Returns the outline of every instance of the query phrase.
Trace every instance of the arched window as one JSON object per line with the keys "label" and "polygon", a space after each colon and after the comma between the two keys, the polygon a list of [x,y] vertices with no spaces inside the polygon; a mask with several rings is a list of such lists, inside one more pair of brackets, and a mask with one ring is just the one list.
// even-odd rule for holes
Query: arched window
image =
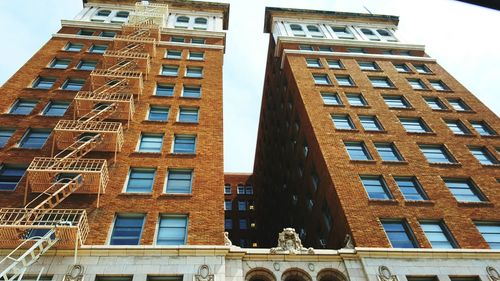
{"label": "arched window", "polygon": [[390,31],[386,29],[377,29],[377,33],[382,36],[385,40],[394,42],[397,41],[398,41]]}
{"label": "arched window", "polygon": [[307,25],[307,29],[311,35],[312,37],[317,38],[323,38],[324,36],[322,32],[320,30],[318,26],[312,25]]}
{"label": "arched window", "polygon": [[313,32],[320,32],[319,28],[317,26],[309,25],[307,27],[308,31]]}
{"label": "arched window", "polygon": [[291,24],[290,27],[294,36],[305,37],[306,37],[306,35],[301,25],[295,24]]}
{"label": "arched window", "polygon": [[276,279],[273,273],[269,270],[265,268],[254,268],[247,273],[245,277],[245,281],[276,281]]}
{"label": "arched window", "polygon": [[103,16],[105,17],[110,15],[111,11],[109,10],[99,10],[96,15],[99,16]]}
{"label": "arched window", "polygon": [[195,24],[206,25],[208,21],[207,20],[206,18],[196,18],[195,20]]}
{"label": "arched window", "polygon": [[177,23],[187,23],[185,24],[189,23],[189,17],[183,16],[179,16],[177,19]]}
{"label": "arched window", "polygon": [[362,28],[361,30],[364,35],[370,40],[375,41],[380,41],[380,40],[376,34],[371,30],[370,29]]}
{"label": "arched window", "polygon": [[312,279],[308,273],[301,269],[297,268],[291,268],[287,270],[282,274],[281,281],[312,281]]}
{"label": "arched window", "polygon": [[290,25],[291,30],[294,31],[303,31],[302,27],[301,26],[296,24],[291,24],[293,25]]}
{"label": "arched window", "polygon": [[116,17],[123,18],[128,18],[129,14],[129,12],[125,11],[119,11],[118,13],[117,11]]}
{"label": "arched window", "polygon": [[344,274],[337,270],[332,268],[324,268],[326,269],[322,269],[317,275],[316,281],[347,281],[347,279]]}

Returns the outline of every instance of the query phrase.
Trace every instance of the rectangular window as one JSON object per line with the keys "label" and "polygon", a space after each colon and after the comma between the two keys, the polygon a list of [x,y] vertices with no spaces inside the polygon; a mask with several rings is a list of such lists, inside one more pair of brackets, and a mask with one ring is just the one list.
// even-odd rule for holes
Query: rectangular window
{"label": "rectangular window", "polygon": [[165,96],[172,97],[174,94],[174,85],[170,84],[157,84],[155,94],[157,96]]}
{"label": "rectangular window", "polygon": [[386,77],[369,77],[369,81],[370,80],[373,87],[378,88],[390,88],[394,87],[393,83]]}
{"label": "rectangular window", "polygon": [[335,75],[335,77],[337,81],[340,86],[355,86],[355,84],[351,77],[347,75]]}
{"label": "rectangular window", "polygon": [[438,91],[448,91],[450,90],[448,86],[443,82],[439,80],[431,80],[429,82],[434,89]]}
{"label": "rectangular window", "polygon": [[9,114],[22,115],[29,115],[32,111],[38,102],[39,101],[33,100],[17,100],[14,104],[9,110]]}
{"label": "rectangular window", "polygon": [[448,102],[452,107],[454,109],[457,111],[469,111],[471,110],[469,106],[464,102],[460,99],[447,99]]}
{"label": "rectangular window", "polygon": [[71,60],[69,59],[59,59],[55,58],[50,64],[51,69],[52,68],[61,69],[66,69],[69,65],[71,62]]}
{"label": "rectangular window", "polygon": [[162,148],[163,138],[163,134],[150,134],[142,133],[141,136],[138,148],[138,151],[141,152],[160,153]]}
{"label": "rectangular window", "polygon": [[456,248],[456,245],[450,233],[446,227],[443,222],[437,221],[424,221],[420,223],[421,227],[424,232],[427,239],[433,248],[449,249]]}
{"label": "rectangular window", "polygon": [[175,135],[174,137],[174,141],[173,152],[175,153],[190,154],[194,154],[195,152],[196,137],[195,136],[183,135]]}
{"label": "rectangular window", "polygon": [[355,129],[355,127],[349,115],[332,115],[332,120],[336,129],[342,129],[351,130]]}
{"label": "rectangular window", "polygon": [[382,200],[392,199],[392,196],[389,191],[385,182],[382,177],[383,176],[360,176],[363,185],[370,199],[384,199]]}
{"label": "rectangular window", "polygon": [[389,108],[411,108],[411,107],[407,100],[402,96],[383,96],[383,99]]}
{"label": "rectangular window", "polygon": [[253,186],[246,186],[245,189],[246,194],[249,195],[253,195]]}
{"label": "rectangular window", "polygon": [[424,155],[429,163],[456,163],[455,159],[453,159],[449,153],[443,145],[419,145],[421,151]]}
{"label": "rectangular window", "polygon": [[379,66],[374,62],[366,62],[362,61],[364,62],[358,62],[358,64],[361,70],[367,70],[371,71],[380,70]]}
{"label": "rectangular window", "polygon": [[325,105],[340,105],[342,104],[338,94],[336,93],[326,93],[322,92],[321,95],[322,98]]}
{"label": "rectangular window", "polygon": [[491,249],[500,249],[500,223],[477,222],[475,222],[475,223],[477,228],[479,232],[480,232],[484,239],[489,245]]}
{"label": "rectangular window", "polygon": [[145,215],[143,214],[117,214],[115,220],[113,229],[110,241],[110,245],[139,245],[140,243],[143,228]]}
{"label": "rectangular window", "polygon": [[363,142],[344,142],[344,144],[351,160],[372,160],[372,158]]}
{"label": "rectangular window", "polygon": [[375,147],[379,155],[383,161],[402,161],[404,160],[399,153],[393,143],[375,143]]}
{"label": "rectangular window", "polygon": [[166,58],[169,59],[181,59],[182,57],[182,51],[178,50],[167,50],[166,54]]}
{"label": "rectangular window", "polygon": [[81,29],[77,34],[78,35],[87,36],[91,36],[96,32],[93,30],[89,30]]}
{"label": "rectangular window", "polygon": [[161,75],[166,76],[178,76],[178,73],[179,67],[175,65],[162,65],[161,74]]}
{"label": "rectangular window", "polygon": [[15,190],[18,184],[21,180],[25,173],[26,169],[26,167],[22,167],[10,165],[4,165],[0,166],[0,191],[11,191]]}
{"label": "rectangular window", "polygon": [[407,79],[408,82],[412,88],[418,90],[422,90],[427,89],[427,88],[421,79]]}
{"label": "rectangular window", "polygon": [[320,46],[318,47],[319,51],[324,52],[333,52],[332,48],[328,46]]}
{"label": "rectangular window", "polygon": [[66,45],[64,50],[66,51],[75,52],[79,52],[83,49],[84,45],[79,43],[71,43],[71,42]]}
{"label": "rectangular window", "polygon": [[469,121],[473,128],[482,136],[490,136],[497,135],[497,134],[486,122],[482,121]]}
{"label": "rectangular window", "polygon": [[81,90],[85,83],[85,80],[81,79],[77,79],[69,78],[63,83],[62,88],[64,90],[74,91],[78,91]]}
{"label": "rectangular window", "polygon": [[98,61],[82,60],[82,62],[81,60],[77,66],[77,69],[82,70],[88,70],[90,71],[95,70],[97,65]]}
{"label": "rectangular window", "polygon": [[0,148],[2,148],[6,145],[13,134],[14,134],[15,130],[13,129],[8,129],[0,128]]}
{"label": "rectangular window", "polygon": [[[147,275],[147,277],[146,281],[183,281],[183,276],[181,275],[174,276],[170,275],[160,276],[155,276]],[[127,281],[132,281],[132,278],[129,280]],[[121,280],[116,280],[119,281],[123,281]],[[99,281],[101,280],[97,280],[95,281]],[[125,279],[124,281],[126,281]]]}
{"label": "rectangular window", "polygon": [[421,118],[408,118],[400,117],[399,119],[406,132],[417,133],[424,133],[431,132],[430,128],[429,128]]}
{"label": "rectangular window", "polygon": [[154,106],[150,106],[150,107],[147,120],[151,121],[155,121],[164,122],[168,121],[169,109],[169,107]]}
{"label": "rectangular window", "polygon": [[232,194],[231,185],[227,184],[224,186],[224,194],[229,195],[227,194]]}
{"label": "rectangular window", "polygon": [[50,77],[40,77],[40,76],[33,82],[32,87],[32,88],[39,89],[47,89],[45,90],[51,89],[54,84],[56,80],[56,78]]}
{"label": "rectangular window", "polygon": [[470,179],[450,178],[443,178],[444,183],[449,189],[456,199],[457,201],[462,202],[479,202],[486,201],[482,195],[472,182]]}
{"label": "rectangular window", "polygon": [[180,170],[168,169],[168,175],[166,187],[166,193],[187,194],[191,193],[192,187],[192,174],[193,174],[192,170]]}
{"label": "rectangular window", "polygon": [[228,211],[232,210],[232,201],[230,200],[225,200],[224,205],[224,210]]}
{"label": "rectangular window", "polygon": [[179,112],[178,122],[191,123],[198,123],[199,115],[199,109],[197,108],[184,108],[180,107]]}
{"label": "rectangular window", "polygon": [[350,53],[363,54],[367,52],[362,48],[356,48],[352,47],[354,48],[347,48],[347,52]]}
{"label": "rectangular window", "polygon": [[152,193],[153,186],[156,170],[152,168],[130,168],[128,180],[126,187],[126,192],[131,193]]}
{"label": "rectangular window", "polygon": [[428,74],[433,72],[427,67],[427,66],[423,64],[417,65],[414,64],[413,66],[414,66],[418,73],[424,74]]}
{"label": "rectangular window", "polygon": [[327,65],[328,63],[329,68],[334,69],[343,69],[344,67],[341,61],[339,60],[327,60]]}
{"label": "rectangular window", "polygon": [[471,153],[481,164],[486,165],[491,165],[498,164],[499,162],[487,149],[486,147],[469,147],[469,149]]}
{"label": "rectangular window", "polygon": [[196,78],[202,78],[203,76],[203,68],[201,67],[187,67],[185,76],[187,77]]}
{"label": "rectangular window", "polygon": [[190,86],[184,85],[183,90],[182,97],[189,98],[200,98],[201,96],[201,86]]}
{"label": "rectangular window", "polygon": [[108,47],[107,45],[92,45],[89,50],[90,53],[104,54]]}
{"label": "rectangular window", "polygon": [[367,106],[367,103],[362,94],[357,94],[357,93],[355,94],[346,94],[347,99],[349,104],[352,106]]}
{"label": "rectangular window", "polygon": [[445,120],[445,122],[448,127],[454,134],[461,135],[470,135],[471,133],[460,120]]}
{"label": "rectangular window", "polygon": [[320,85],[331,85],[331,81],[330,80],[326,74],[313,74],[313,79],[314,77],[315,84]]}
{"label": "rectangular window", "polygon": [[299,45],[299,50],[313,51],[315,50],[311,47],[313,46],[308,45]]}
{"label": "rectangular window", "polygon": [[173,42],[180,43],[184,43],[185,41],[184,37],[178,37],[174,36],[172,37],[171,37],[170,41]]}
{"label": "rectangular window", "polygon": [[247,207],[247,202],[245,201],[238,201],[238,211],[246,211]]}
{"label": "rectangular window", "polygon": [[384,130],[382,126],[378,120],[375,116],[359,116],[360,121],[365,131],[382,131]]}
{"label": "rectangular window", "polygon": [[19,144],[19,147],[31,149],[41,149],[47,140],[51,132],[51,130],[43,129],[28,129],[27,133],[24,135]]}
{"label": "rectangular window", "polygon": [[319,59],[310,58],[306,58],[306,63],[308,68],[309,67],[317,68],[321,67],[321,63]]}
{"label": "rectangular window", "polygon": [[436,110],[444,110],[449,109],[444,104],[439,98],[435,98],[429,97],[431,98],[424,98],[425,101],[431,109]]}
{"label": "rectangular window", "polygon": [[240,219],[239,222],[239,226],[240,230],[244,230],[248,229],[248,223],[247,219]]}
{"label": "rectangular window", "polygon": [[403,63],[399,63],[401,64],[394,64],[394,66],[398,72],[404,72],[402,73],[411,72],[410,68],[405,64]]}
{"label": "rectangular window", "polygon": [[68,108],[70,104],[70,102],[58,101],[50,101],[46,107],[43,111],[43,115],[46,116],[63,116]]}
{"label": "rectangular window", "polygon": [[189,51],[189,54],[188,59],[191,60],[195,60],[200,61],[204,60],[204,52],[197,52]]}
{"label": "rectangular window", "polygon": [[402,220],[381,220],[383,227],[390,242],[393,248],[416,248],[417,245],[406,222]]}
{"label": "rectangular window", "polygon": [[185,215],[161,215],[159,221],[156,245],[182,245],[186,244],[187,233],[188,225],[188,217]]}
{"label": "rectangular window", "polygon": [[242,185],[238,185],[237,188],[237,194],[245,194],[245,187]]}
{"label": "rectangular window", "polygon": [[394,177],[394,179],[398,186],[406,201],[407,200],[412,200],[417,201],[426,200],[428,199],[421,186],[417,179],[414,177]]}
{"label": "rectangular window", "polygon": [[349,30],[347,26],[331,26],[332,29],[336,36],[340,39],[355,39],[355,37],[353,33]]}
{"label": "rectangular window", "polygon": [[225,230],[231,230],[233,228],[233,224],[232,219],[225,219],[225,223],[224,226]]}
{"label": "rectangular window", "polygon": [[106,31],[102,31],[100,34],[101,37],[112,38],[116,36],[116,32]]}

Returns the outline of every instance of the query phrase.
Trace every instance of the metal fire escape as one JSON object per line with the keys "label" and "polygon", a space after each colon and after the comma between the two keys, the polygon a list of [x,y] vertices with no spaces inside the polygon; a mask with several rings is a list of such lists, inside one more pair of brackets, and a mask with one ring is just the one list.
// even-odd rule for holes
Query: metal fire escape
{"label": "metal fire escape", "polygon": [[[0,248],[16,248],[0,262],[0,268],[4,268],[0,276],[5,281],[20,280],[30,265],[36,262],[51,247],[75,249],[75,263],[77,250],[85,241],[89,233],[86,209],[55,209],[63,200],[72,194],[97,194],[97,207],[99,207],[100,194],[104,193],[109,180],[107,159],[82,158],[91,151],[110,152],[114,153],[114,162],[124,143],[124,130],[122,122],[126,122],[127,128],[133,118],[134,110],[134,103],[139,101],[144,81],[149,76],[151,60],[156,54],[156,46],[160,38],[162,25],[168,12],[168,5],[162,4],[142,3],[138,2],[129,17],[128,23],[122,25],[121,34],[115,37],[111,48],[103,54],[103,68],[92,71],[90,75],[91,91],[79,91],[74,100],[74,120],[60,120],[55,127],[52,148],[52,157],[35,157],[27,169],[26,186],[24,208],[0,208]],[[29,191],[40,194],[31,201],[27,202]],[[61,151],[54,155],[55,150]]]}

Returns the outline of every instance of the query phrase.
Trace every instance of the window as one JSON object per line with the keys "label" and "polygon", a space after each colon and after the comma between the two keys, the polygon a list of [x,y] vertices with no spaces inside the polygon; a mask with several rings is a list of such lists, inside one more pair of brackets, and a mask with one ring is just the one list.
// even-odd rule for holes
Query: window
{"label": "window", "polygon": [[208,21],[206,18],[195,18],[193,28],[196,29],[201,30],[205,30],[207,29],[207,25]]}
{"label": "window", "polygon": [[203,76],[203,68],[201,67],[187,67],[186,72],[186,77],[198,78],[202,78]]}
{"label": "window", "polygon": [[[171,37],[170,41],[173,42],[180,43],[184,43],[185,40],[184,37],[179,37],[173,36],[175,37]],[[203,44],[205,43],[201,43],[199,44]]]}
{"label": "window", "polygon": [[169,107],[154,106],[150,106],[149,112],[148,115],[147,120],[151,121],[155,121],[166,122],[168,119],[169,111]]}
{"label": "window", "polygon": [[436,110],[444,110],[448,109],[441,101],[439,98],[434,98],[430,97],[428,98],[424,98],[425,101],[431,109]]}
{"label": "window", "polygon": [[157,96],[168,96],[170,97],[174,95],[174,85],[168,84],[157,84],[155,94]]}
{"label": "window", "polygon": [[412,88],[418,90],[422,90],[427,89],[427,88],[423,82],[422,80],[418,79],[407,79],[408,82]]}
{"label": "window", "polygon": [[299,49],[302,50],[310,51],[314,51],[315,50],[311,47],[313,46],[307,45],[299,45]]}
{"label": "window", "polygon": [[391,42],[396,42],[398,41],[394,36],[391,31],[390,31],[387,29],[377,29],[377,33],[385,40]]}
{"label": "window", "polygon": [[75,52],[80,52],[82,49],[84,45],[79,43],[71,43],[71,42],[66,45],[64,50],[66,51]]}
{"label": "window", "polygon": [[144,132],[141,136],[137,151],[141,152],[160,153],[161,151],[163,140],[163,134],[146,134]]}
{"label": "window", "polygon": [[382,224],[388,238],[393,248],[416,248],[417,245],[406,222],[401,220],[381,220]]}
{"label": "window", "polygon": [[433,248],[438,248],[449,249],[456,248],[456,244],[452,238],[450,233],[445,226],[443,222],[437,221],[426,221],[424,222],[420,222],[421,227],[424,232],[427,239]]}
{"label": "window", "polygon": [[478,190],[475,186],[470,179],[450,178],[444,178],[443,180],[445,184],[449,189],[456,199],[457,201],[464,202],[478,202],[485,201],[484,197],[480,194]]}
{"label": "window", "polygon": [[415,133],[427,133],[432,131],[430,129],[421,118],[408,118],[400,117],[399,119],[404,128],[405,128],[406,132]]}
{"label": "window", "polygon": [[51,132],[51,130],[43,129],[28,129],[26,134],[24,135],[19,144],[19,147],[23,148],[34,149],[41,149],[47,140]]}
{"label": "window", "polygon": [[183,90],[182,97],[189,98],[200,98],[201,96],[201,86],[190,86],[184,85]]}
{"label": "window", "polygon": [[232,219],[225,219],[224,228],[227,230],[231,230],[233,227]]}
{"label": "window", "polygon": [[95,281],[131,281],[133,280],[133,276],[131,275],[123,275],[119,276],[109,275],[96,275]]}
{"label": "window", "polygon": [[351,77],[347,75],[335,75],[335,77],[337,81],[340,86],[354,86],[355,84]]}
{"label": "window", "polygon": [[340,39],[355,39],[354,34],[349,30],[347,26],[333,26],[331,27],[336,36]]}
{"label": "window", "polygon": [[399,63],[401,64],[394,64],[394,66],[398,72],[411,72],[410,68],[405,64],[403,63]]}
{"label": "window", "polygon": [[487,149],[486,147],[469,147],[469,149],[471,153],[481,164],[486,165],[491,165],[498,164],[499,162]]}
{"label": "window", "polygon": [[292,24],[291,23],[290,28],[294,36],[305,37],[306,37],[306,35],[301,25],[296,24]]}
{"label": "window", "polygon": [[110,245],[139,245],[142,233],[145,215],[143,214],[117,214],[115,220],[113,229],[110,241]]}
{"label": "window", "polygon": [[178,75],[178,71],[179,67],[175,65],[162,65],[161,74],[161,75],[168,76],[176,76]]}
{"label": "window", "polygon": [[181,122],[192,123],[196,123],[198,122],[199,110],[198,108],[183,108],[181,107],[179,111],[179,116],[178,121]]}
{"label": "window", "polygon": [[106,45],[92,45],[89,50],[89,52],[94,53],[102,54],[107,50],[108,46]]}
{"label": "window", "polygon": [[342,104],[340,99],[337,93],[321,93],[321,96],[323,100],[324,104],[329,105],[340,105]]}
{"label": "window", "polygon": [[331,81],[330,80],[326,74],[313,74],[313,79],[314,77],[315,84],[320,85],[331,85]]}
{"label": "window", "polygon": [[367,102],[366,101],[363,97],[362,94],[346,94],[347,99],[349,104],[352,106],[367,106]]}
{"label": "window", "polygon": [[246,186],[245,189],[246,194],[249,195],[253,195],[253,186]]}
{"label": "window", "polygon": [[7,143],[15,131],[14,129],[8,129],[0,128],[0,148],[3,148]]}
{"label": "window", "polygon": [[443,82],[439,80],[431,80],[429,82],[434,89],[438,91],[448,91],[450,90],[447,85]]}
{"label": "window", "polygon": [[81,90],[81,89],[85,83],[85,80],[79,79],[74,79],[70,78],[65,81],[62,86],[62,89],[72,91],[77,91]]}
{"label": "window", "polygon": [[187,231],[188,225],[188,217],[185,215],[161,215],[159,221],[156,245],[182,245],[186,244]]}
{"label": "window", "polygon": [[445,122],[448,127],[454,134],[461,135],[470,135],[471,133],[460,120],[445,120]]}
{"label": "window", "polygon": [[386,77],[369,77],[369,81],[370,80],[373,87],[378,88],[390,88],[394,87],[394,86],[390,80]]}
{"label": "window", "polygon": [[448,102],[452,107],[454,109],[457,111],[469,111],[471,110],[469,106],[464,103],[461,99],[447,99]]}
{"label": "window", "polygon": [[424,74],[428,74],[433,72],[426,66],[427,65],[422,64],[418,65],[413,65],[417,71],[419,73]]}
{"label": "window", "polygon": [[419,145],[421,152],[423,153],[429,163],[456,163],[456,160],[452,158],[448,151],[446,149],[443,145]]}
{"label": "window", "polygon": [[195,136],[183,135],[175,135],[174,137],[174,141],[173,152],[175,153],[190,154],[194,154],[195,152],[195,148],[196,138]]}
{"label": "window", "polygon": [[166,188],[166,193],[187,194],[191,193],[192,185],[192,174],[193,174],[192,170],[185,170],[169,169],[168,174]]}
{"label": "window", "polygon": [[148,193],[152,192],[153,185],[155,176],[156,170],[152,168],[130,168],[128,180],[126,187],[126,192],[131,193]]}
{"label": "window", "polygon": [[59,59],[55,58],[50,64],[51,69],[52,68],[61,69],[66,69],[71,62],[71,60],[69,59]]}
{"label": "window", "polygon": [[423,200],[427,200],[427,197],[418,181],[415,177],[394,177],[394,179],[398,186],[406,201],[407,200],[413,200],[418,201]]}
{"label": "window", "polygon": [[39,101],[33,100],[22,100],[22,99],[16,101],[9,111],[9,114],[24,115],[29,115],[32,111],[38,102]]}
{"label": "window", "polygon": [[333,52],[332,48],[328,46],[320,46],[318,47],[319,51],[324,52]]}
{"label": "window", "polygon": [[116,17],[121,18],[128,18],[129,16],[129,12],[127,11],[120,11],[116,13]]}
{"label": "window", "polygon": [[473,128],[482,136],[490,136],[497,135],[497,134],[486,122],[482,121],[469,121]]}
{"label": "window", "polygon": [[50,101],[46,107],[43,111],[43,115],[46,116],[63,116],[68,108],[70,104],[70,102],[58,101]]}
{"label": "window", "polygon": [[324,36],[323,34],[318,27],[319,26],[311,25],[307,25],[307,29],[312,38],[323,38]]}
{"label": "window", "polygon": [[50,77],[39,77],[33,82],[32,87],[32,88],[39,89],[51,89],[56,80],[56,78]]}
{"label": "window", "polygon": [[407,100],[402,96],[383,96],[383,99],[389,108],[411,108],[411,107]]}
{"label": "window", "polygon": [[342,129],[351,130],[355,129],[354,125],[349,115],[332,115],[332,120],[336,129]]}
{"label": "window", "polygon": [[317,68],[321,67],[321,63],[319,59],[310,58],[306,58],[306,63],[308,68],[309,67]]}
{"label": "window", "polygon": [[378,120],[375,116],[359,116],[360,121],[365,131],[382,131],[384,130],[382,126]]}
{"label": "window", "polygon": [[373,31],[369,29],[364,28],[360,30],[365,36],[367,38],[372,41],[380,41],[380,39]]}
{"label": "window", "polygon": [[360,176],[361,180],[366,192],[367,192],[369,199],[384,199],[382,200],[392,199],[392,196],[389,191],[385,183],[385,182],[381,176]]}
{"label": "window", "polygon": [[380,70],[379,66],[374,62],[358,62],[358,64],[361,70],[367,70],[371,71]]}
{"label": "window", "polygon": [[375,147],[378,153],[383,161],[402,161],[404,160],[397,150],[393,143],[375,143]]}
{"label": "window", "polygon": [[244,230],[248,229],[248,223],[247,219],[240,219],[239,222],[239,226],[240,230]]}
{"label": "window", "polygon": [[491,249],[500,249],[500,224],[498,223],[476,222],[475,223],[477,228],[479,232],[480,232],[484,239],[489,245]]}
{"label": "window", "polygon": [[347,52],[350,53],[363,54],[367,52],[362,48],[347,48]]}
{"label": "window", "polygon": [[344,67],[340,60],[327,60],[327,65],[328,63],[329,68],[336,69],[343,69]]}
{"label": "window", "polygon": [[96,61],[82,60],[82,62],[81,60],[77,66],[77,69],[82,70],[94,70],[96,67],[98,62]]}
{"label": "window", "polygon": [[191,43],[196,44],[205,44],[205,39],[201,38],[192,38],[191,41]]}
{"label": "window", "polygon": [[224,194],[232,194],[231,185],[227,184],[224,186]]}
{"label": "window", "polygon": [[106,31],[104,31],[100,33],[100,36],[103,37],[112,38],[116,36],[116,32]]}
{"label": "window", "polygon": [[245,201],[238,201],[238,211],[246,211],[247,207],[247,202]]}
{"label": "window", "polygon": [[84,36],[91,36],[93,35],[95,31],[93,30],[88,30],[82,29],[76,34]]}
{"label": "window", "polygon": [[197,52],[189,51],[189,54],[188,59],[191,60],[196,60],[200,61],[204,59],[204,52]]}
{"label": "window", "polygon": [[182,51],[176,50],[168,50],[166,53],[166,58],[171,59],[181,59],[182,57]]}
{"label": "window", "polygon": [[344,142],[344,144],[351,160],[372,160],[372,158],[363,142]]}
{"label": "window", "polygon": [[176,28],[188,28],[189,22],[189,17],[184,16],[181,16],[177,17],[175,25]]}
{"label": "window", "polygon": [[10,165],[3,165],[1,166],[0,167],[0,191],[11,191],[15,190],[18,184],[21,180],[26,170],[26,167],[22,167]]}
{"label": "window", "polygon": [[225,200],[224,205],[224,210],[228,211],[231,210],[232,210],[232,201],[230,200]]}
{"label": "window", "polygon": [[237,194],[245,194],[245,187],[242,185],[238,185],[237,188]]}

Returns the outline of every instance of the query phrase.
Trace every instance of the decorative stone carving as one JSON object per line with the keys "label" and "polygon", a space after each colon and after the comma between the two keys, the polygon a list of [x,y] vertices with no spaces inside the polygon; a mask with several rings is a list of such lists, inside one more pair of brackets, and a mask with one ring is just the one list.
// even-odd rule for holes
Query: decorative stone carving
{"label": "decorative stone carving", "polygon": [[378,276],[379,280],[384,281],[398,281],[397,276],[392,274],[388,267],[384,266],[379,266],[378,271]]}
{"label": "decorative stone carving", "polygon": [[294,228],[283,228],[283,232],[279,233],[278,243],[278,247],[271,248],[270,251],[271,254],[314,254],[313,248],[307,248],[307,249],[303,247],[300,239],[298,234],[296,233]]}
{"label": "decorative stone carving", "polygon": [[315,269],[315,265],[312,263],[308,263],[308,268],[310,271],[314,271]]}
{"label": "decorative stone carving", "polygon": [[211,274],[210,269],[211,268],[207,265],[201,265],[198,270],[198,274],[194,275],[194,280],[197,281],[214,281],[214,274]]}
{"label": "decorative stone carving", "polygon": [[223,233],[224,237],[224,245],[227,246],[232,246],[232,241],[230,240],[228,235],[230,234],[227,232],[225,232]]}
{"label": "decorative stone carving", "polygon": [[276,262],[273,263],[273,269],[274,267],[275,271],[280,271],[280,263]]}
{"label": "decorative stone carving", "polygon": [[346,235],[344,241],[344,248],[349,249],[354,249],[354,246],[353,241],[351,235],[347,234]]}
{"label": "decorative stone carving", "polygon": [[487,266],[486,269],[488,275],[490,279],[490,280],[495,281],[500,281],[500,275],[498,271],[493,267],[491,266]]}
{"label": "decorative stone carving", "polygon": [[63,280],[64,281],[83,281],[84,271],[84,266],[82,265],[77,264],[69,266],[69,267],[66,274],[64,275]]}

